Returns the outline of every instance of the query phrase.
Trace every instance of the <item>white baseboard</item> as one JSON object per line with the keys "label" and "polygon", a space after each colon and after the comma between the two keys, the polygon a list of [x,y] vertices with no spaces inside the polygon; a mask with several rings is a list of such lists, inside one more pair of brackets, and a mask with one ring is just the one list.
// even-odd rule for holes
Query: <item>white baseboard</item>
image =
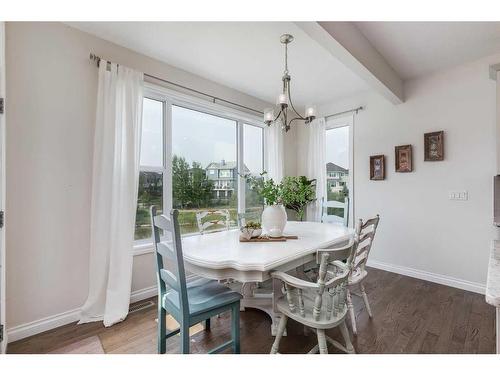
{"label": "white baseboard", "polygon": [[[31,322],[19,325],[11,328],[7,330],[7,335],[8,341],[4,340],[5,343],[9,343],[47,331],[64,325],[78,321],[80,317],[80,309],[78,308]],[[150,287],[138,290],[131,293],[130,303],[134,303],[157,295],[157,285]]]}
{"label": "white baseboard", "polygon": [[79,320],[80,314],[80,308],[47,317],[31,322],[19,325],[8,329],[8,341],[9,343],[20,340],[24,338],[68,324]]}
{"label": "white baseboard", "polygon": [[157,296],[158,290],[156,285],[153,286],[145,288],[132,292],[130,300],[130,303],[133,303],[156,296]]}
{"label": "white baseboard", "polygon": [[392,264],[381,262],[374,260],[368,260],[367,266],[407,276],[432,282],[456,288],[482,294],[485,294],[485,285],[478,283],[452,277],[416,269]]}

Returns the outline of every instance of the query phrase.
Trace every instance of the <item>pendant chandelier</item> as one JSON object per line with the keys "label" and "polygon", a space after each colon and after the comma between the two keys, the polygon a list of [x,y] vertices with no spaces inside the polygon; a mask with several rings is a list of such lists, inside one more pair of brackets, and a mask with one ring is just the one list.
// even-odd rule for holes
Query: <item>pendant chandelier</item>
{"label": "pendant chandelier", "polygon": [[306,106],[305,112],[304,116],[300,115],[294,106],[291,98],[290,87],[291,76],[289,75],[288,66],[288,44],[294,40],[293,36],[289,34],[283,34],[280,38],[280,42],[284,44],[285,50],[284,63],[285,67],[282,79],[282,92],[278,97],[276,109],[272,108],[268,108],[264,110],[264,122],[269,126],[274,122],[279,119],[281,120],[283,129],[287,132],[290,128],[293,121],[300,120],[308,124],[316,118],[316,108],[311,105]]}

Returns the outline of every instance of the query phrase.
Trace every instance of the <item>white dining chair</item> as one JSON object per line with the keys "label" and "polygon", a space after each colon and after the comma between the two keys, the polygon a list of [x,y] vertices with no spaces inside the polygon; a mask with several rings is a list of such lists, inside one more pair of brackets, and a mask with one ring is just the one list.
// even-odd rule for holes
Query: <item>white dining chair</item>
{"label": "white dining chair", "polygon": [[[279,345],[286,327],[288,317],[316,331],[318,344],[310,350],[308,354],[315,353],[319,350],[320,354],[328,354],[327,341],[337,348],[347,353],[355,353],[345,321],[348,309],[346,302],[348,278],[350,271],[349,266],[351,262],[357,242],[356,238],[352,239],[347,246],[331,249],[322,249],[317,251],[316,258],[319,265],[319,274],[316,283],[295,277],[283,272],[272,272],[272,277],[283,282],[285,295],[277,300],[277,310],[282,314],[275,339],[270,354],[276,354],[279,349]],[[325,335],[325,330],[338,326],[345,342],[345,345]],[[340,262],[344,259],[348,259],[346,263]]]}
{"label": "white dining chair", "polygon": [[[349,198],[345,197],[345,202],[335,201],[328,201],[322,198],[322,209],[321,222],[326,223],[340,223],[344,225],[344,226],[348,226],[349,218]],[[329,210],[334,209],[342,209],[342,216],[337,215],[333,214],[329,214]]]}
{"label": "white dining chair", "polygon": [[[363,283],[368,273],[366,269],[366,265],[380,219],[379,215],[364,222],[361,218],[356,225],[356,235],[358,242],[355,252],[350,273],[348,279],[347,301],[353,333],[353,334],[357,334],[356,318],[352,301],[352,295],[360,296],[363,299],[366,309],[370,318],[372,318],[372,313],[365,288]],[[361,293],[360,295],[353,291],[358,288]]]}
{"label": "white dining chair", "polygon": [[218,210],[212,210],[200,211],[196,212],[196,217],[199,230],[200,234],[204,234],[224,230],[229,230],[230,224],[230,215],[229,210],[225,209]]}

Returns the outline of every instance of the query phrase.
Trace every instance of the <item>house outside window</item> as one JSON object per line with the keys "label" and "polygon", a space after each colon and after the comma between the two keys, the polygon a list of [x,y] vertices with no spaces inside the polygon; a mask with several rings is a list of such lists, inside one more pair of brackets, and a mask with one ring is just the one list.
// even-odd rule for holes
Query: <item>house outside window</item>
{"label": "house outside window", "polygon": [[348,180],[349,175],[349,171],[346,169],[333,163],[334,162],[327,162],[327,180],[330,192],[334,193],[342,191]]}

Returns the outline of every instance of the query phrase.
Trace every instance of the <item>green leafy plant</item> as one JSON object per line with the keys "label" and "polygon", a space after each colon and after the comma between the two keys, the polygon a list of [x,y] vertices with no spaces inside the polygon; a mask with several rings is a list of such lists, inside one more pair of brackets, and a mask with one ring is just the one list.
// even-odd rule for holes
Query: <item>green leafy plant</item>
{"label": "green leafy plant", "polygon": [[264,177],[268,172],[262,172],[259,177],[248,174],[242,176],[246,181],[249,185],[252,190],[254,191],[264,199],[266,205],[273,205],[282,203],[282,194],[281,190],[282,186],[281,184],[276,184],[272,178],[266,179]]}
{"label": "green leafy plant", "polygon": [[282,201],[286,208],[290,209],[296,212],[299,220],[303,221],[306,205],[315,200],[316,183],[316,179],[309,180],[306,176],[290,177],[290,176],[284,178],[281,184],[281,191]]}
{"label": "green leafy plant", "polygon": [[261,229],[261,224],[257,222],[252,221],[248,221],[244,227],[244,228],[255,229]]}

